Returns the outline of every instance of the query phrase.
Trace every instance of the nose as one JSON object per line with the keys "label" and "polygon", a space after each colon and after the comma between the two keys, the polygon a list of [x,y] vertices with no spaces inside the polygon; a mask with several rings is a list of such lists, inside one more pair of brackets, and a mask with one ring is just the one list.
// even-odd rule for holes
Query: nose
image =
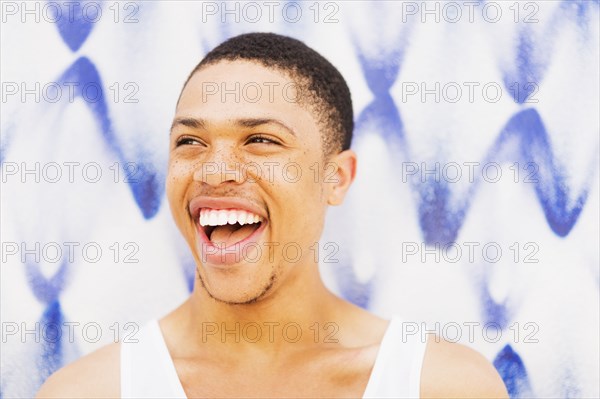
{"label": "nose", "polygon": [[213,147],[197,166],[193,176],[194,181],[205,183],[212,186],[217,186],[225,182],[240,183],[243,181],[241,170],[241,163],[236,155],[232,146],[220,146],[218,147]]}

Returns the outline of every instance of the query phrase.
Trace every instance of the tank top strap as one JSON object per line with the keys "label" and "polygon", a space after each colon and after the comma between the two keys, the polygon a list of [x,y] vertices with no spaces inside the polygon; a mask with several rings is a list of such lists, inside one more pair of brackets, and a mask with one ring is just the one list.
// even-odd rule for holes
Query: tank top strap
{"label": "tank top strap", "polygon": [[121,398],[170,398],[187,399],[182,387],[162,334],[158,320],[154,319],[143,326],[137,335],[137,342],[133,343],[121,342]]}
{"label": "tank top strap", "polygon": [[420,398],[420,390],[421,370],[427,342],[418,334],[407,334],[403,327],[404,322],[399,316],[393,316],[382,340],[372,372],[363,398]]}

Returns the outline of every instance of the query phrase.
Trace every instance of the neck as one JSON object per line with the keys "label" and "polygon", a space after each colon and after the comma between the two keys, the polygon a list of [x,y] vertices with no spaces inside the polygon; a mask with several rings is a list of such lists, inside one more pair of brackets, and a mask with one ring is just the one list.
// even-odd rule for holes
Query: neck
{"label": "neck", "polygon": [[197,279],[192,295],[181,309],[188,332],[196,337],[195,341],[199,344],[222,344],[227,347],[233,346],[238,350],[280,350],[292,343],[295,348],[321,341],[327,331],[323,329],[326,323],[336,322],[342,300],[334,295],[324,286],[319,273],[317,263],[303,266],[295,266],[299,272],[288,276],[265,297],[250,304],[228,304],[211,298]]}

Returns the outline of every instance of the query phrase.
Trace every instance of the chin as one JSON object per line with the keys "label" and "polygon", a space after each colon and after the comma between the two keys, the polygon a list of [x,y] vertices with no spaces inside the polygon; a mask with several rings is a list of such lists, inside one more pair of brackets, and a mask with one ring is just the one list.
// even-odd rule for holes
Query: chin
{"label": "chin", "polygon": [[263,300],[271,294],[276,278],[275,274],[271,274],[269,278],[263,279],[261,283],[253,281],[246,276],[234,276],[230,273],[222,274],[218,276],[199,276],[199,280],[200,288],[204,290],[213,299],[219,302],[230,304],[251,304]]}

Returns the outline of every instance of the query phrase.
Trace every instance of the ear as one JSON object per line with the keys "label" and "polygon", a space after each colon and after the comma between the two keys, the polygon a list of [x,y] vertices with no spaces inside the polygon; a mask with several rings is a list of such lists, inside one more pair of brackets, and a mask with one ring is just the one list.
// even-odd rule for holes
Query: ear
{"label": "ear", "polygon": [[343,201],[347,192],[355,178],[356,171],[357,157],[354,151],[350,150],[345,150],[333,156],[326,162],[324,170],[325,182],[328,186],[328,190],[327,201],[329,205],[340,205]]}

